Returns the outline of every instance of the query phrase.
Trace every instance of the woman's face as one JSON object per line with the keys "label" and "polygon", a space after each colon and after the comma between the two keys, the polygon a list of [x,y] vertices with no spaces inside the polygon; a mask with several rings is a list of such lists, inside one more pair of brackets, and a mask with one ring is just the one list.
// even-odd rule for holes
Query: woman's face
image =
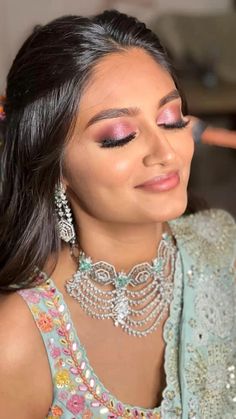
{"label": "woman's face", "polygon": [[127,51],[111,55],[102,59],[97,66],[81,99],[75,131],[65,150],[64,165],[64,179],[76,218],[80,221],[80,217],[85,213],[97,220],[112,223],[144,223],[161,222],[176,218],[185,211],[187,200],[187,186],[191,161],[193,153],[193,143],[190,126],[186,125],[188,119],[183,117],[181,110],[181,101],[171,76],[142,49],[134,48]]}

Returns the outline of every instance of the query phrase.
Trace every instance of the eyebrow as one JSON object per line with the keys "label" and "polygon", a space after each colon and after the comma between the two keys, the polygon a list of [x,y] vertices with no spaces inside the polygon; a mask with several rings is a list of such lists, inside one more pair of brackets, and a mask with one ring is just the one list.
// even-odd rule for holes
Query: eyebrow
{"label": "eyebrow", "polygon": [[[131,117],[136,116],[140,113],[140,109],[136,107],[131,107],[127,108],[112,108],[103,110],[96,114],[90,119],[86,125],[85,129],[94,124],[102,120],[107,119],[118,118],[123,116],[127,116]],[[174,89],[166,95],[159,100],[158,107],[159,108],[172,101],[180,98],[180,95],[177,89]]]}

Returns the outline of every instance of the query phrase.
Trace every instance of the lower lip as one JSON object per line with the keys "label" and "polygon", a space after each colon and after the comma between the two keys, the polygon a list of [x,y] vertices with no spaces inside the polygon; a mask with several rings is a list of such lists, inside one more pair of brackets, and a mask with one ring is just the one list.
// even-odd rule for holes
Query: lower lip
{"label": "lower lip", "polygon": [[146,191],[160,192],[167,191],[171,190],[178,186],[178,185],[180,182],[179,174],[177,173],[173,173],[173,174],[165,178],[157,180],[151,184],[146,185],[142,185],[138,186],[138,188]]}

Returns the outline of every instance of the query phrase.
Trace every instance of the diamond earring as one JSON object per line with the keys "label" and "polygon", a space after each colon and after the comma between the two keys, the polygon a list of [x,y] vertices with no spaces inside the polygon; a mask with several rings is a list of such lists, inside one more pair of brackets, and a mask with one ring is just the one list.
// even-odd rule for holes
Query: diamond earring
{"label": "diamond earring", "polygon": [[59,235],[62,240],[73,245],[75,242],[76,237],[75,235],[75,231],[73,223],[72,213],[66,196],[65,190],[61,182],[60,185],[55,187],[55,200],[56,212],[58,221],[58,225]]}

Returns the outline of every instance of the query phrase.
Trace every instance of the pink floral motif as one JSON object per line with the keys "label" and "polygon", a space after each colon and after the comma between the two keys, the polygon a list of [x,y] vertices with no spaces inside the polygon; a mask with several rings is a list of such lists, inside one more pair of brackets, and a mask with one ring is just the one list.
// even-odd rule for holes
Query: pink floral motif
{"label": "pink floral motif", "polygon": [[118,402],[117,405],[117,409],[120,414],[123,414],[124,410],[124,408],[121,402]]}
{"label": "pink floral motif", "polygon": [[[25,298],[30,304],[39,328],[44,333],[54,332],[48,336],[47,349],[53,364],[53,378],[56,389],[56,395],[55,404],[50,408],[48,419],[63,419],[65,406],[71,419],[76,419],[79,417],[82,419],[92,419],[95,414],[98,419],[98,412],[102,406],[107,406],[111,395],[106,391],[102,391],[98,398],[95,394],[95,379],[90,376],[88,381],[75,379],[81,375],[81,370],[87,370],[87,360],[80,356],[78,361],[71,337],[71,325],[68,314],[65,317],[59,309],[64,304],[50,280],[42,284],[43,277],[38,279],[40,284],[37,292],[31,289],[20,291]],[[107,419],[117,419],[124,415],[125,409],[125,405],[117,401],[115,406],[107,414]],[[133,418],[139,417],[140,411],[133,408],[129,416]],[[156,414],[148,413],[147,417],[150,419],[160,419],[160,415]],[[61,401],[63,408],[59,407]],[[87,394],[91,396],[87,399]]]}
{"label": "pink floral motif", "polygon": [[102,392],[102,398],[106,403],[108,400],[108,395],[105,391],[103,394]]}
{"label": "pink floral motif", "polygon": [[58,335],[61,336],[65,336],[66,334],[66,332],[64,328],[62,327],[60,328],[58,328],[57,331]]}
{"label": "pink floral motif", "polygon": [[52,346],[50,350],[50,353],[53,359],[54,359],[60,356],[61,354],[61,349],[59,347],[53,346]]}
{"label": "pink floral motif", "polygon": [[59,317],[58,316],[58,312],[56,310],[50,309],[48,311],[51,316],[55,318]]}
{"label": "pink floral motif", "polygon": [[69,354],[70,356],[70,351],[66,348],[63,348],[63,353],[68,356]]}
{"label": "pink floral motif", "polygon": [[50,299],[54,297],[55,295],[55,290],[56,292],[55,288],[48,288],[50,289],[46,289],[42,292],[42,296],[45,298],[49,298]]}
{"label": "pink floral motif", "polygon": [[29,290],[25,290],[21,291],[24,296],[27,300],[28,301],[31,303],[36,304],[40,301],[40,297],[39,293],[35,291],[32,289],[27,289]]}
{"label": "pink floral motif", "polygon": [[70,412],[74,413],[72,414],[82,413],[84,409],[85,403],[85,402],[84,398],[75,394],[76,395],[72,395],[72,396],[67,402],[66,406]]}
{"label": "pink floral motif", "polygon": [[68,399],[69,393],[68,391],[64,390],[63,390],[59,392],[58,396],[60,400],[64,401]]}

